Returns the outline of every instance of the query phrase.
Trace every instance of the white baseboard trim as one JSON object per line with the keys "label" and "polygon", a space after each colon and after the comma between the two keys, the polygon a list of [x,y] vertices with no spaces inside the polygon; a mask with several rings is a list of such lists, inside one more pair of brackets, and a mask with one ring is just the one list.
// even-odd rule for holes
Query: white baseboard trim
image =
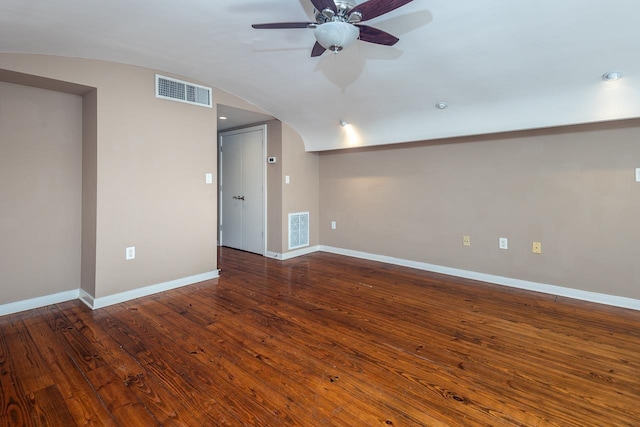
{"label": "white baseboard trim", "polygon": [[282,254],[280,253],[270,251],[266,251],[264,255],[266,257],[276,259],[282,259]]}
{"label": "white baseboard trim", "polygon": [[320,251],[321,246],[312,246],[292,251],[283,254],[272,252],[268,252],[264,255],[271,258],[283,260],[286,260],[301,256]]}
{"label": "white baseboard trim", "polygon": [[6,315],[29,310],[63,302],[79,299],[91,309],[96,309],[165,291],[207,280],[214,279],[219,277],[219,270],[212,271],[150,286],[96,299],[83,289],[78,289],[16,302],[0,305],[0,316]]}
{"label": "white baseboard trim", "polygon": [[95,298],[90,295],[84,290],[80,290],[80,294],[79,299],[93,310],[124,302],[131,300],[189,285],[207,280],[214,279],[219,277],[219,269],[213,271],[191,276],[145,287],[99,298]]}
{"label": "white baseboard trim", "polygon": [[564,287],[487,274],[442,266],[369,253],[327,246],[320,246],[318,250],[326,252],[386,263],[459,277],[527,290],[549,294],[629,309],[640,310],[640,300]]}
{"label": "white baseboard trim", "polygon": [[[319,251],[392,264],[402,266],[511,287],[581,300],[640,311],[640,300],[534,282],[453,268],[369,253],[327,246],[319,245],[281,254],[273,252],[267,252],[265,256],[276,259],[286,260]],[[79,299],[91,309],[96,309],[188,285],[219,277],[219,269],[209,272],[183,278],[96,299],[82,289],[63,292],[51,295],[0,305],[0,316],[6,315],[73,300]]]}
{"label": "white baseboard trim", "polygon": [[79,295],[78,299],[90,308],[93,309],[94,305],[94,297],[89,294],[89,293],[82,289],[79,290]]}
{"label": "white baseboard trim", "polygon": [[38,308],[50,305],[78,299],[79,295],[79,290],[75,290],[67,291],[45,296],[38,297],[30,299],[0,305],[0,316],[6,315]]}

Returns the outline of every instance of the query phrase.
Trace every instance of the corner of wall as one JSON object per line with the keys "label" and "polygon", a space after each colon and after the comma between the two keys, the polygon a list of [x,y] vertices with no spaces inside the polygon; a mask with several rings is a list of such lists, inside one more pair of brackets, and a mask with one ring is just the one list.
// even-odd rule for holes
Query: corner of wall
{"label": "corner of wall", "polygon": [[[282,194],[282,254],[289,252],[288,245],[288,214],[296,212],[309,212],[309,244],[311,248],[319,244],[319,217],[320,213],[319,204],[319,154],[305,151],[304,143],[300,135],[287,125],[283,123],[282,136],[282,155],[283,159]],[[286,175],[290,177],[288,185],[285,179]]]}
{"label": "corner of wall", "polygon": [[96,227],[97,205],[97,89],[93,89],[85,94],[82,99],[82,228],[81,273],[81,289],[89,295],[95,296],[96,268]]}

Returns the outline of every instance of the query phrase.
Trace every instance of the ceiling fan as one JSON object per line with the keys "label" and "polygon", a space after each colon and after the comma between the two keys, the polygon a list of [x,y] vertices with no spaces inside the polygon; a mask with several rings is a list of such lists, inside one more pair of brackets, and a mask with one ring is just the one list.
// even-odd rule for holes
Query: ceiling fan
{"label": "ceiling fan", "polygon": [[259,24],[253,24],[252,27],[256,29],[290,29],[305,28],[314,29],[314,33],[317,40],[311,52],[312,57],[320,56],[327,50],[337,53],[355,42],[358,38],[362,41],[389,46],[395,45],[399,41],[397,37],[378,29],[360,23],[390,12],[412,1],[413,0],[369,0],[357,5],[355,0],[310,0],[316,10],[316,22],[290,22]]}

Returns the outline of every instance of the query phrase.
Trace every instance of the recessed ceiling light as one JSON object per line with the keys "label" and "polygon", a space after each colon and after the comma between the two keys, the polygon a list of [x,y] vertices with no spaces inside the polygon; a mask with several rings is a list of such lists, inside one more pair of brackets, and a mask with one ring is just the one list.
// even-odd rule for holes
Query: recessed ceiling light
{"label": "recessed ceiling light", "polygon": [[615,81],[620,79],[623,77],[623,73],[619,71],[612,71],[606,73],[602,76],[603,80],[608,81]]}
{"label": "recessed ceiling light", "polygon": [[443,110],[447,108],[448,106],[449,105],[445,102],[439,102],[435,104],[436,108]]}
{"label": "recessed ceiling light", "polygon": [[219,116],[219,119],[222,120],[227,120],[227,117],[225,116]]}

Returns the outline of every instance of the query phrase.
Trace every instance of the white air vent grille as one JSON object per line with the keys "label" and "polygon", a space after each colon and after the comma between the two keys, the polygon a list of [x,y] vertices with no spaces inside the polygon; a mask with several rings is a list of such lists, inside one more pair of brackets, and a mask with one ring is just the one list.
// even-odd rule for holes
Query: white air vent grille
{"label": "white air vent grille", "polygon": [[289,221],[289,249],[294,249],[307,246],[309,245],[309,212],[303,212],[301,213],[291,213],[288,215]]}
{"label": "white air vent grille", "polygon": [[195,105],[205,106],[211,108],[212,106],[211,88],[206,87],[159,75],[156,75],[156,97],[159,98],[187,103]]}

